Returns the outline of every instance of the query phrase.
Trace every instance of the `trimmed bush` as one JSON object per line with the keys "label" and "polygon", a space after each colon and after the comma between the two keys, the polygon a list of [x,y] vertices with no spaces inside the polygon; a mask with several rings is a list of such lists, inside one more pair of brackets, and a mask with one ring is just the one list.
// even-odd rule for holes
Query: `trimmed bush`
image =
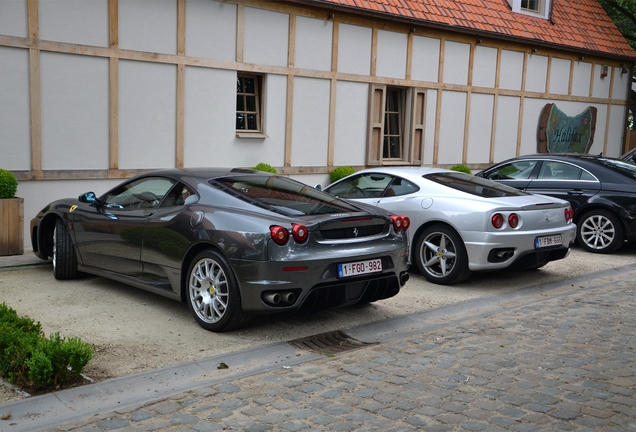
{"label": "trimmed bush", "polygon": [[66,383],[68,379],[75,379],[80,375],[93,356],[93,350],[90,345],[77,338],[63,338],[57,332],[46,338],[42,332],[40,322],[36,323],[28,317],[19,317],[15,311],[2,302],[0,306],[0,374],[14,384],[24,389],[38,391],[53,387],[57,387]]}
{"label": "trimmed bush", "polygon": [[260,162],[252,169],[256,170],[270,173],[277,174],[277,169],[272,166],[268,164]]}
{"label": "trimmed bush", "polygon": [[457,165],[453,165],[450,169],[455,171],[467,173],[468,174],[472,174],[472,173],[470,169],[467,165],[463,164],[455,164]]}
{"label": "trimmed bush", "polygon": [[18,182],[15,176],[11,170],[0,169],[0,199],[5,199],[14,198],[18,186]]}
{"label": "trimmed bush", "polygon": [[333,183],[343,178],[355,173],[356,171],[355,169],[349,166],[342,166],[336,168],[330,172],[330,182]]}

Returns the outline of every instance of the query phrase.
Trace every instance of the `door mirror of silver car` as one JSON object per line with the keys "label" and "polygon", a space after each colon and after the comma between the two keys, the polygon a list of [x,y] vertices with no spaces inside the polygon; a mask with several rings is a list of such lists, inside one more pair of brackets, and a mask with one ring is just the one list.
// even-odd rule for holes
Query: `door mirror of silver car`
{"label": "door mirror of silver car", "polygon": [[318,190],[322,190],[322,186],[319,184],[317,184],[313,187]]}

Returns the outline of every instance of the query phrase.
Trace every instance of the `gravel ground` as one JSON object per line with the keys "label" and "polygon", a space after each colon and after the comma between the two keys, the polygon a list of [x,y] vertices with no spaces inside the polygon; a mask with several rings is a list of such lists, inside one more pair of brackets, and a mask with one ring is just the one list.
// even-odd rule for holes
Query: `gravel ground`
{"label": "gravel ground", "polygon": [[[58,332],[64,337],[78,337],[94,346],[95,354],[85,371],[86,376],[98,381],[244,349],[277,341],[284,341],[350,327],[533,285],[546,283],[633,263],[636,257],[636,244],[629,244],[613,255],[591,254],[575,248],[568,258],[550,264],[539,270],[518,272],[504,271],[474,274],[466,283],[450,286],[440,286],[429,283],[413,269],[411,279],[396,297],[367,305],[337,309],[303,317],[260,316],[255,318],[250,326],[239,331],[218,334],[206,331],[199,327],[191,316],[186,305],[144,291],[102,278],[89,276],[73,281],[56,281],[49,266],[0,271],[0,299],[19,313],[40,322],[46,335]],[[0,385],[0,404],[24,397],[6,386]]]}

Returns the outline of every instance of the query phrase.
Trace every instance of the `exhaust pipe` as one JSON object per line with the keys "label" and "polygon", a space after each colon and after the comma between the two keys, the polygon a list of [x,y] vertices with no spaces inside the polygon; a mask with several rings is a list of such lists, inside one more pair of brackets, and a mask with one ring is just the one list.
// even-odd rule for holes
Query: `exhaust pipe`
{"label": "exhaust pipe", "polygon": [[401,283],[403,285],[410,279],[410,275],[406,272],[405,272],[401,274],[401,279],[400,277]]}
{"label": "exhaust pipe", "polygon": [[295,301],[296,300],[294,292],[289,291],[287,292],[283,292],[282,295],[282,301],[287,304],[293,304]]}
{"label": "exhaust pipe", "polygon": [[268,293],[263,295],[263,299],[268,303],[272,305],[276,305],[280,303],[282,299],[281,295],[279,293],[275,292],[273,293]]}

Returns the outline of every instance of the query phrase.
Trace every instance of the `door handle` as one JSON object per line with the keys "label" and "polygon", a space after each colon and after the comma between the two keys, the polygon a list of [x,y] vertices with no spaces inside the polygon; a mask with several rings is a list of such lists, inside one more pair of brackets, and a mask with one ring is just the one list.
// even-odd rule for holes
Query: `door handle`
{"label": "door handle", "polygon": [[584,192],[580,189],[575,189],[567,192],[569,196],[570,195],[583,195]]}

